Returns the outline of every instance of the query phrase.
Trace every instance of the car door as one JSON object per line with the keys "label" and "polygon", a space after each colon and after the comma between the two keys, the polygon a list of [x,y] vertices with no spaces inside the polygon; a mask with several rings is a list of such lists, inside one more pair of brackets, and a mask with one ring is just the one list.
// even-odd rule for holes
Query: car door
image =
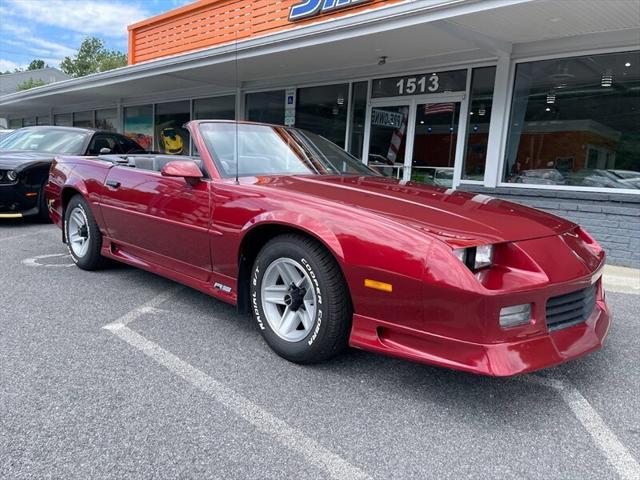
{"label": "car door", "polygon": [[135,157],[136,167],[118,165],[111,168],[105,182],[104,192],[101,200],[103,216],[109,235],[118,253],[131,256],[143,261],[159,265],[204,281],[208,279],[211,272],[211,261],[209,239],[210,215],[210,182],[206,179],[190,185],[184,178],[162,176],[157,165],[158,160],[150,157]]}

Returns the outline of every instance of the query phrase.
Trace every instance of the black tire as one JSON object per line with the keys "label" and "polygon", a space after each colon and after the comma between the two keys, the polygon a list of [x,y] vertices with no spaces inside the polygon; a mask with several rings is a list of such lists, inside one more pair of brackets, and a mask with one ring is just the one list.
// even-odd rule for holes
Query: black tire
{"label": "black tire", "polygon": [[[352,321],[352,303],[346,283],[339,266],[334,258],[323,245],[305,236],[294,234],[285,234],[272,239],[261,249],[254,263],[250,280],[250,298],[252,314],[266,342],[280,356],[292,362],[306,364],[324,361],[344,351],[347,347]],[[265,273],[270,265],[277,260],[282,258],[292,260],[306,267],[311,278],[315,277],[319,281],[315,283],[317,299],[317,307],[309,333],[299,341],[289,341],[282,338],[274,331],[266,317],[261,296],[261,288]]]}
{"label": "black tire", "polygon": [[39,195],[38,207],[38,211],[37,218],[39,222],[46,223],[51,223],[51,219],[50,219],[46,196],[44,188],[44,184],[41,188]]}
{"label": "black tire", "polygon": [[[102,236],[91,210],[85,199],[80,195],[75,195],[69,202],[65,210],[64,223],[64,231],[66,244],[69,252],[73,260],[78,267],[84,270],[96,270],[102,268],[106,264],[106,260],[100,253],[102,245]],[[83,216],[86,221],[87,229],[86,228],[88,246],[85,253],[81,256],[76,253],[72,247],[70,237],[70,223],[69,219],[74,212],[77,212]]]}

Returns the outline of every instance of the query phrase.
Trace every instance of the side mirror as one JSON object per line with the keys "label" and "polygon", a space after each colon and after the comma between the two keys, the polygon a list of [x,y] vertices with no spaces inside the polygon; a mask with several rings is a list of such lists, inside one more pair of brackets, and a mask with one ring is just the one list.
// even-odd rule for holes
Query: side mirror
{"label": "side mirror", "polygon": [[188,183],[193,184],[200,180],[203,176],[202,172],[195,162],[191,161],[177,160],[175,161],[171,161],[167,163],[162,167],[160,172],[162,176],[171,177],[183,177]]}
{"label": "side mirror", "polygon": [[105,154],[109,154],[111,153],[111,149],[107,147],[103,147],[99,150],[99,154],[103,155]]}

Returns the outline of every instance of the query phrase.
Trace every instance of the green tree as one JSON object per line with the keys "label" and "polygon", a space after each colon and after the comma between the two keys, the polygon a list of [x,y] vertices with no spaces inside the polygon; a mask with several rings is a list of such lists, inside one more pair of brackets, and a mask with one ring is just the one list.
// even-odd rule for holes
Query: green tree
{"label": "green tree", "polygon": [[88,37],[83,40],[80,46],[77,54],[72,57],[65,57],[60,65],[61,70],[70,75],[76,77],[80,77],[94,73],[102,72],[127,65],[127,55],[116,50],[109,50],[105,48],[103,41],[95,37]]}
{"label": "green tree", "polygon": [[22,82],[17,85],[17,90],[20,91],[27,90],[36,87],[42,86],[47,84],[48,83],[40,79],[36,79],[30,78],[29,79]]}
{"label": "green tree", "polygon": [[39,59],[36,59],[32,60],[27,68],[27,70],[35,70],[42,69],[46,67],[48,67],[43,60]]}

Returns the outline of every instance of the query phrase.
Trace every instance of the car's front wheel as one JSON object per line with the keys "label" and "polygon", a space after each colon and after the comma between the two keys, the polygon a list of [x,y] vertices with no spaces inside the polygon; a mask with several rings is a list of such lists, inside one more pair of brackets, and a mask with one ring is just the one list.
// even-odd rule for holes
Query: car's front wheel
{"label": "car's front wheel", "polygon": [[300,235],[281,235],[268,242],[259,253],[253,266],[250,289],[251,299],[251,310],[264,338],[272,349],[287,360],[300,363],[312,363],[325,360],[338,354],[347,346],[351,323],[352,308],[349,292],[340,268],[333,256],[318,242]]}
{"label": "car's front wheel", "polygon": [[64,224],[64,230],[66,243],[70,254],[73,260],[78,267],[85,270],[95,270],[103,267],[106,259],[102,256],[100,252],[102,244],[102,236],[94,217],[87,203],[82,196],[76,195],[69,202],[65,211]]}

